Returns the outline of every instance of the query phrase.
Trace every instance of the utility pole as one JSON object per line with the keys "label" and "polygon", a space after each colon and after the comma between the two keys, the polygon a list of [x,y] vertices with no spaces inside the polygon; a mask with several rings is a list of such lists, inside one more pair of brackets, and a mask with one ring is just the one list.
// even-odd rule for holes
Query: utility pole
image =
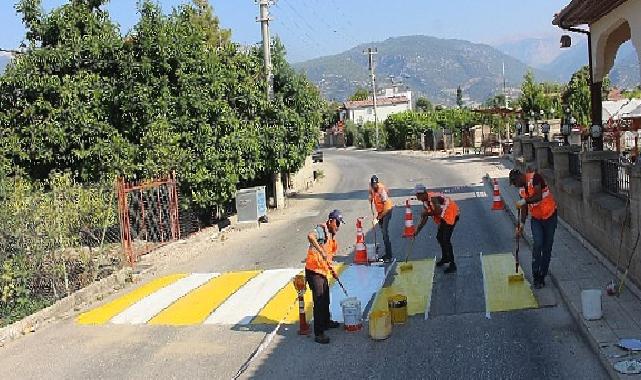
{"label": "utility pole", "polygon": [[376,85],[375,75],[374,71],[374,67],[373,56],[377,54],[377,48],[369,48],[363,51],[363,53],[368,55],[368,67],[370,74],[372,89],[373,98],[374,116],[375,131],[376,147],[378,150],[379,146],[379,134],[378,125],[377,108]]}
{"label": "utility pole", "polygon": [[[269,20],[270,22],[269,12],[270,0],[258,0],[259,10],[259,16],[256,20],[261,23],[261,30],[263,50],[265,74],[267,98],[271,101],[273,98],[274,93],[273,86],[273,80],[270,44],[271,42],[269,34]],[[274,200],[274,205],[277,209],[285,206],[284,190],[280,171],[273,174]]]}

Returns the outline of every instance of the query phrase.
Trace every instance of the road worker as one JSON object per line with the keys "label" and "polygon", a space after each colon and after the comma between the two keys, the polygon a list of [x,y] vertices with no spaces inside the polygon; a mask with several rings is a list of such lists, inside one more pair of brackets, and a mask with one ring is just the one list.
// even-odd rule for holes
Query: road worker
{"label": "road worker", "polygon": [[381,260],[387,263],[392,261],[393,254],[389,235],[389,225],[392,217],[393,203],[389,195],[387,188],[381,183],[376,175],[373,175],[370,180],[369,199],[372,210],[376,209],[375,221],[380,225],[384,241],[385,253],[381,258]]}
{"label": "road worker", "polygon": [[544,179],[540,174],[533,172],[522,173],[516,169],[512,169],[509,174],[510,185],[520,188],[519,193],[521,198],[516,205],[521,212],[516,231],[517,234],[521,234],[528,215],[531,215],[531,230],[533,239],[532,262],[533,287],[539,289],[545,286],[545,278],[548,272],[555,232],[557,225],[557,206],[554,198]]}
{"label": "road worker", "polygon": [[329,338],[324,334],[327,329],[339,327],[339,323],[330,319],[330,293],[328,281],[329,276],[336,275],[332,266],[333,258],[338,249],[338,244],[335,238],[340,226],[344,221],[340,210],[333,210],[329,215],[327,221],[323,224],[316,225],[318,226],[308,233],[309,248],[307,254],[305,270],[306,280],[312,293],[313,301],[313,311],[315,342],[325,344],[329,343]]}
{"label": "road worker", "polygon": [[431,216],[438,227],[437,234],[437,239],[442,251],[441,259],[435,264],[440,267],[447,263],[449,264],[448,268],[443,272],[448,273],[453,273],[457,271],[451,240],[454,229],[459,219],[460,213],[458,205],[451,198],[439,193],[427,192],[425,185],[417,184],[415,187],[415,192],[417,199],[423,202],[424,209],[421,218],[421,220],[415,232],[414,236],[418,235],[430,217]]}

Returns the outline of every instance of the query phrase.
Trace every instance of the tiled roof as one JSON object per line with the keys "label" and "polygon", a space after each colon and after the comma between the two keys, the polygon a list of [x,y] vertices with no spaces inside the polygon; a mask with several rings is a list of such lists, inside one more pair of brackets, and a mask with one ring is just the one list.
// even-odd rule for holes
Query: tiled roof
{"label": "tiled roof", "polygon": [[573,0],[555,16],[554,15],[553,24],[562,27],[570,27],[587,24],[591,24],[600,19],[628,0]]}
{"label": "tiled roof", "polygon": [[[404,104],[410,102],[406,96],[398,96],[396,97],[383,97],[377,98],[377,106],[393,105],[398,104]],[[369,99],[360,101],[348,101],[344,102],[344,108],[347,109],[368,108],[373,107],[373,99]]]}

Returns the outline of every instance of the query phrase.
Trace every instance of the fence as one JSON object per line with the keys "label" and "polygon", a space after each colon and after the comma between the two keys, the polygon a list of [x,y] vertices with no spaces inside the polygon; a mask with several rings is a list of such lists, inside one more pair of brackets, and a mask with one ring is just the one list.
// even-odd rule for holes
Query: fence
{"label": "fence", "polygon": [[581,167],[580,154],[577,152],[571,152],[569,155],[569,171],[571,176],[578,180],[581,180],[582,175],[581,171]]}
{"label": "fence", "polygon": [[174,173],[166,177],[148,181],[142,181],[126,182],[123,178],[119,178],[117,184],[118,208],[121,230],[122,249],[132,266],[141,255],[145,254],[165,243],[179,239],[181,235],[179,218],[177,184]]}
{"label": "fence", "polygon": [[631,165],[627,164],[621,164],[618,159],[611,159],[601,161],[602,181],[602,186],[604,191],[612,195],[625,198],[629,196],[630,180],[630,173]]}

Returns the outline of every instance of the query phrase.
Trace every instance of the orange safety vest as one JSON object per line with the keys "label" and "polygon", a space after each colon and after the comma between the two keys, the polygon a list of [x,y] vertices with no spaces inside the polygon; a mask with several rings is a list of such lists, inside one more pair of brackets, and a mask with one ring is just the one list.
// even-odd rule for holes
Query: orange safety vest
{"label": "orange safety vest", "polygon": [[[379,188],[376,193],[370,186],[370,198],[374,203],[377,213],[381,213],[388,210],[393,208],[393,204],[391,199],[389,198],[389,194],[386,188],[382,183],[378,183]],[[382,199],[382,194],[385,194],[387,198],[384,202]]]}
{"label": "orange safety vest", "polygon": [[[557,208],[555,200],[547,185],[542,190],[542,200],[537,203],[528,204],[528,210],[533,219],[544,220],[553,215]],[[534,173],[526,173],[526,179],[527,193],[525,188],[521,188],[519,192],[520,196],[524,199],[526,199],[528,194],[530,197],[535,192],[533,183]]]}
{"label": "orange safety vest", "polygon": [[456,202],[440,193],[428,193],[429,201],[423,201],[423,207],[431,213],[435,212],[434,211],[431,204],[431,199],[434,197],[442,197],[445,201],[443,205],[441,205],[441,215],[433,215],[433,219],[435,224],[439,225],[443,221],[449,225],[454,225],[456,221],[456,217],[460,215],[460,211],[458,206]]}
{"label": "orange safety vest", "polygon": [[[307,269],[328,277],[332,274],[326,262],[319,252],[315,249],[311,243],[308,248],[305,268]],[[324,235],[324,242],[319,239],[319,243],[324,249],[329,263],[332,264],[334,255],[337,253],[338,247],[336,240],[331,238],[326,226],[324,225],[320,225],[316,228],[322,228]]]}

